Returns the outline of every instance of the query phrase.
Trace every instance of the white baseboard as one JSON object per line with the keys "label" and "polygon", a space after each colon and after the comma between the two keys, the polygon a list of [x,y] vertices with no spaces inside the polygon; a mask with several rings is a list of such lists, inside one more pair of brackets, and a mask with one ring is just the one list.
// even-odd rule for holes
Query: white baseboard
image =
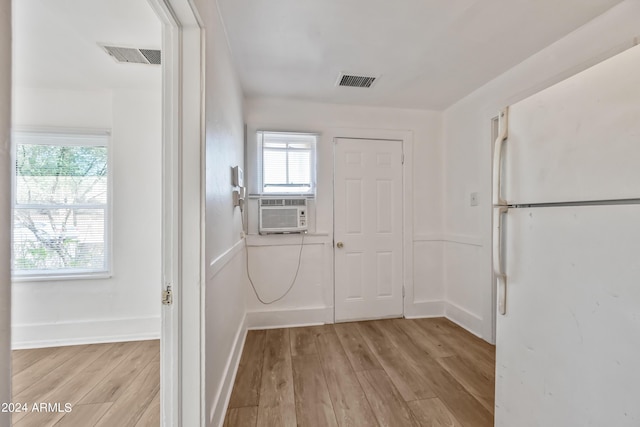
{"label": "white baseboard", "polygon": [[455,323],[482,339],[483,324],[483,320],[478,316],[452,303],[447,302],[445,308],[445,317]]}
{"label": "white baseboard", "polygon": [[405,315],[404,317],[409,319],[414,318],[444,317],[445,313],[445,302],[441,300],[437,300],[433,301],[418,301],[408,304],[405,310]]}
{"label": "white baseboard", "polygon": [[215,406],[212,411],[211,425],[222,427],[224,423],[226,413],[232,392],[247,334],[247,315],[245,315],[238,329],[234,340],[233,347],[226,363],[223,379],[218,389],[215,400]]}
{"label": "white baseboard", "polygon": [[77,345],[102,343],[160,339],[161,321],[159,316],[155,317],[113,319],[97,320],[73,321],[53,323],[12,325],[12,349],[25,349]]}
{"label": "white baseboard", "polygon": [[248,329],[271,329],[275,328],[304,326],[317,325],[329,323],[333,323],[333,307],[321,307],[319,308],[312,308],[264,311],[251,311],[247,312],[247,317]]}

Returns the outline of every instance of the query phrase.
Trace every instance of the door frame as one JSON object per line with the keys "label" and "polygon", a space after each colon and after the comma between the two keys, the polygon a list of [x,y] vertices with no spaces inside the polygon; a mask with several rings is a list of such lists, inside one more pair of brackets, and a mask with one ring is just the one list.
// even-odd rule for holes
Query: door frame
{"label": "door frame", "polygon": [[[8,1],[0,4],[0,21],[3,25],[0,31],[0,172],[0,402],[11,402],[12,393],[11,368],[11,284],[10,263],[11,253],[11,224],[12,220],[11,203],[11,184],[10,169],[11,157],[10,153],[11,115],[11,98],[12,48],[11,41],[12,27],[11,16],[12,2]],[[11,425],[11,413],[0,411],[0,425]]]}
{"label": "door frame", "polygon": [[[489,303],[491,314],[490,334],[487,338],[488,342],[495,345],[496,343],[497,306],[497,289],[496,278],[492,263],[491,264],[490,269],[491,287],[489,291],[490,302]],[[495,141],[498,137],[499,129],[499,116],[496,116],[490,118],[490,133],[491,137],[490,144],[490,150],[491,157],[490,159],[491,171],[493,171],[493,161],[494,157]],[[493,207],[492,203],[490,203],[488,208],[491,209],[489,213],[492,231],[494,226]],[[490,261],[492,262],[494,256],[493,251],[494,246],[492,240],[491,240],[490,251],[491,256]],[[490,191],[490,200],[493,200],[493,186]],[[490,240],[493,239],[493,233],[490,233]],[[487,329],[483,325],[483,329]]]}
{"label": "door frame", "polygon": [[[402,171],[403,205],[403,239],[402,259],[403,271],[403,317],[411,316],[413,312],[414,297],[413,274],[413,151],[413,132],[408,130],[365,129],[349,128],[332,129],[326,134],[327,140],[331,142],[332,167],[335,172],[335,145],[337,139],[353,139],[390,140],[401,141],[403,157]],[[335,322],[335,228],[335,173],[333,175],[331,204],[332,210],[332,251],[333,285],[332,289],[333,297],[333,321]]]}
{"label": "door frame", "polygon": [[162,23],[162,195],[162,290],[171,285],[173,304],[162,305],[160,394],[161,408],[161,426],[187,426],[204,425],[204,400],[202,326],[203,314],[202,281],[204,268],[203,181],[204,101],[203,97],[204,79],[204,33],[202,21],[190,0],[147,0]]}

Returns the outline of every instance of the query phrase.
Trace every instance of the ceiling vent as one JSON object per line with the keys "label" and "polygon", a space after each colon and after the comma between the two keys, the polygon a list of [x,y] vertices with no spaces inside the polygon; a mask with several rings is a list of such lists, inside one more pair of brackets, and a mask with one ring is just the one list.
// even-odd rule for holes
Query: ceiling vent
{"label": "ceiling vent", "polygon": [[152,49],[143,49],[102,45],[101,45],[104,50],[118,62],[123,63],[131,63],[146,64],[161,65],[161,51]]}
{"label": "ceiling vent", "polygon": [[370,88],[378,78],[378,76],[367,76],[357,75],[351,74],[341,73],[338,78],[337,82],[337,86],[351,87]]}

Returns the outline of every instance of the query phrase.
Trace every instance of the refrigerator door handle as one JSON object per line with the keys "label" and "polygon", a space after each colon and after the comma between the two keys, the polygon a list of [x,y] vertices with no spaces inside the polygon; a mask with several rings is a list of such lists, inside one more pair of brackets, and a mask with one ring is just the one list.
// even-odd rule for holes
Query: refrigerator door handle
{"label": "refrigerator door handle", "polygon": [[507,276],[503,275],[496,276],[497,290],[498,296],[497,294],[498,304],[498,311],[500,315],[506,315],[506,277]]}
{"label": "refrigerator door handle", "polygon": [[502,152],[503,142],[508,138],[508,107],[506,107],[499,113],[498,136],[494,142],[493,163],[493,205],[497,205],[502,206],[507,205],[506,201],[502,198],[501,186]]}
{"label": "refrigerator door handle", "polygon": [[496,278],[498,311],[501,315],[506,315],[506,287],[507,279],[503,267],[502,241],[503,237],[502,228],[503,230],[503,224],[502,220],[504,215],[508,212],[508,207],[504,206],[494,207],[493,232],[493,236],[492,240],[493,246],[493,264],[494,274]]}

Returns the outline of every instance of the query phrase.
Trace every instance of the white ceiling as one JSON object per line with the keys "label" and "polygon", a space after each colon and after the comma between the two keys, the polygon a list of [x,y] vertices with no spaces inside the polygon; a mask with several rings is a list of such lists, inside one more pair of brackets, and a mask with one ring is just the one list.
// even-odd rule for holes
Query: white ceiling
{"label": "white ceiling", "polygon": [[[218,0],[233,54],[245,93],[248,97],[261,96],[289,97],[328,102],[430,109],[443,109],[548,45],[617,4],[620,0],[307,0]],[[334,85],[340,71],[382,76],[372,89],[339,88]]]}
{"label": "white ceiling", "polygon": [[161,24],[146,0],[19,0],[13,2],[14,68],[14,84],[18,87],[85,90],[124,88],[158,89],[161,81],[161,66],[138,64],[118,64],[99,47],[98,42],[120,46],[161,49]]}

